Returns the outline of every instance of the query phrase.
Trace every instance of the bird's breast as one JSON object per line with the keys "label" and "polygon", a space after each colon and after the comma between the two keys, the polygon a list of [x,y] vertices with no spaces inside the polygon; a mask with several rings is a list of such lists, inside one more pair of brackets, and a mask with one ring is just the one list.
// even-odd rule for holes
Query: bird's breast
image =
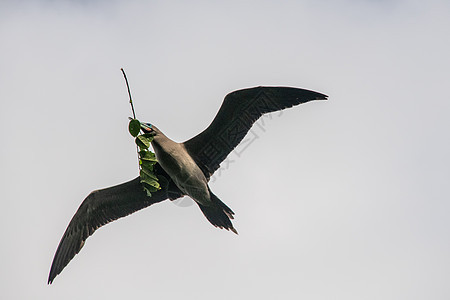
{"label": "bird's breast", "polygon": [[184,148],[180,147],[173,147],[169,149],[164,149],[159,146],[154,147],[156,156],[158,161],[161,166],[172,179],[179,189],[196,201],[205,204],[211,202],[206,178],[201,170]]}

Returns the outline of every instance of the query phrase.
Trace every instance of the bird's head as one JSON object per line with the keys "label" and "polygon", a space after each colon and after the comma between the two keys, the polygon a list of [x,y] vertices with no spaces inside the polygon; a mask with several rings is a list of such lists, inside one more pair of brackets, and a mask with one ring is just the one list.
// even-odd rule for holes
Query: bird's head
{"label": "bird's head", "polygon": [[148,123],[141,123],[141,128],[144,133],[147,133],[153,136],[157,136],[160,132],[157,127],[152,124]]}

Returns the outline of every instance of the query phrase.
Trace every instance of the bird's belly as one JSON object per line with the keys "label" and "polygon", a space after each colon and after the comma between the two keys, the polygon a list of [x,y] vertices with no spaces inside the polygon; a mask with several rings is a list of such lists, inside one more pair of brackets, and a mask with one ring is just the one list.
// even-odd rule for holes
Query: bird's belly
{"label": "bird's belly", "polygon": [[187,159],[184,157],[177,157],[174,155],[170,155],[166,153],[162,154],[155,151],[159,163],[164,170],[171,178],[180,190],[197,202],[205,205],[211,202],[206,178],[203,173],[192,159]]}
{"label": "bird's belly", "polygon": [[209,192],[206,184],[202,181],[198,180],[195,175],[188,174],[185,176],[181,176],[171,177],[174,181],[178,188],[194,200],[200,203],[205,205],[211,202]]}

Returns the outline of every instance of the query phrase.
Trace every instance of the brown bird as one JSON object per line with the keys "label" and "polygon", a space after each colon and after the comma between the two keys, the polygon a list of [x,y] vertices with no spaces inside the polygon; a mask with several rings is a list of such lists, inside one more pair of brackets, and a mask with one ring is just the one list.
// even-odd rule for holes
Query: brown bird
{"label": "brown bird", "polygon": [[143,125],[142,130],[153,135],[152,145],[158,162],[155,166],[155,172],[162,188],[148,197],[138,177],[128,182],[112,187],[91,192],[82,203],[70,222],[57,248],[49,274],[48,283],[51,284],[55,278],[81,249],[87,239],[96,230],[107,223],[128,215],[153,204],[168,199],[173,200],[186,195],[192,198],[199,206],[202,212],[212,225],[237,233],[230,219],[233,219],[234,212],[217,197],[212,192],[208,184],[210,178],[230,152],[240,143],[254,123],[264,114],[280,110],[314,100],[327,100],[326,95],[312,91],[288,87],[255,87],[232,92],[226,96],[219,111],[209,127],[196,136],[182,143],[177,143],[168,138],[155,126],[147,123]]}

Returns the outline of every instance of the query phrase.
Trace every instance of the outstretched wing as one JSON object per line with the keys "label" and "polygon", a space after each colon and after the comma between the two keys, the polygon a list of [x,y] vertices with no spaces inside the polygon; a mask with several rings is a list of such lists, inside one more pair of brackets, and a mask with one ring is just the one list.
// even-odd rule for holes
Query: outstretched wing
{"label": "outstretched wing", "polygon": [[51,284],[54,279],[65,267],[76,254],[80,251],[88,237],[93,234],[95,230],[108,223],[137,211],[151,205],[162,201],[168,198],[175,199],[183,195],[172,183],[167,181],[166,177],[158,176],[159,177],[162,188],[148,197],[142,186],[138,177],[128,182],[115,186],[91,192],[82,203],[70,222],[57,248],[49,274],[48,283]]}
{"label": "outstretched wing", "polygon": [[199,134],[184,143],[186,149],[200,167],[208,179],[220,166],[220,164],[245,136],[252,126],[263,114],[280,110],[313,100],[326,100],[327,96],[323,94],[312,91],[302,89],[287,87],[256,87],[232,92],[226,96],[219,111],[209,127]]}

